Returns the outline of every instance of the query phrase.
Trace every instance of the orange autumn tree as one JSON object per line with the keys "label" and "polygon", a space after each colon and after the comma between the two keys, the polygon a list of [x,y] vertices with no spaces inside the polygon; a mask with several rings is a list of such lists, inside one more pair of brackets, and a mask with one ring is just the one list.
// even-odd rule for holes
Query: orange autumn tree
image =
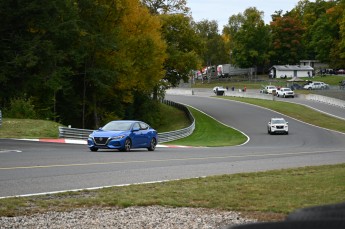
{"label": "orange autumn tree", "polygon": [[151,15],[146,7],[142,6],[137,0],[100,0],[96,1],[91,0],[78,3],[82,13],[83,27],[85,30],[82,34],[82,48],[86,49],[85,65],[85,116],[88,121],[88,126],[98,127],[111,120],[118,119],[140,119],[151,124],[156,120],[158,110],[151,107],[157,106],[157,102],[152,100],[152,95],[156,86],[164,76],[163,63],[165,59],[165,43],[161,38],[161,26],[159,21],[156,17]]}

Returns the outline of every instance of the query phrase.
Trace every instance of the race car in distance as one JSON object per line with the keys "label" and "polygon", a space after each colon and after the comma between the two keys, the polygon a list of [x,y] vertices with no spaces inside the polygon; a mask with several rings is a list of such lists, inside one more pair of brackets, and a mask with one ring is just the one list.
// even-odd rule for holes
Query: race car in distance
{"label": "race car in distance", "polygon": [[267,131],[268,129],[268,134],[273,134],[277,133],[288,134],[289,131],[288,126],[288,122],[283,118],[271,118],[269,122],[268,121]]}
{"label": "race car in distance", "polygon": [[270,86],[266,86],[260,91],[263,93],[267,94],[271,94],[276,93],[277,89],[277,87],[272,85],[268,85]]}
{"label": "race car in distance", "polygon": [[289,97],[294,98],[295,94],[294,96],[294,91],[293,91],[289,88],[279,88],[281,89],[277,90],[277,97],[282,97],[284,98]]}

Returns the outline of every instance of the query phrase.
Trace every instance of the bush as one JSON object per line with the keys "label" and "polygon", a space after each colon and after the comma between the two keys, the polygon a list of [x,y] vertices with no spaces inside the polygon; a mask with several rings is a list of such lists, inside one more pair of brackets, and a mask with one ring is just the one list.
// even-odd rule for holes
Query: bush
{"label": "bush", "polygon": [[21,119],[25,118],[30,119],[35,119],[37,116],[31,101],[30,99],[16,98],[12,99],[11,99],[9,107],[6,108],[3,113],[4,113],[3,116],[6,115],[6,117],[11,118],[17,118]]}

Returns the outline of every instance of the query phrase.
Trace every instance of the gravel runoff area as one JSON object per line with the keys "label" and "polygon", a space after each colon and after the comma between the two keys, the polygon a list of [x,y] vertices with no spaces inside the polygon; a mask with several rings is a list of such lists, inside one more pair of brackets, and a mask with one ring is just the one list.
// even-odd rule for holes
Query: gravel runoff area
{"label": "gravel runoff area", "polygon": [[239,213],[212,209],[196,208],[173,208],[157,206],[151,206],[147,207],[110,208],[102,209],[98,208],[84,209],[78,209],[68,212],[49,212],[41,214],[36,214],[28,216],[6,217],[0,217],[0,229],[11,228],[27,228],[32,229],[47,228],[51,229],[60,228],[87,229],[110,228],[133,229],[154,229],[158,228],[171,229],[210,229],[223,228],[230,225],[236,225],[256,222],[256,220],[243,218]]}

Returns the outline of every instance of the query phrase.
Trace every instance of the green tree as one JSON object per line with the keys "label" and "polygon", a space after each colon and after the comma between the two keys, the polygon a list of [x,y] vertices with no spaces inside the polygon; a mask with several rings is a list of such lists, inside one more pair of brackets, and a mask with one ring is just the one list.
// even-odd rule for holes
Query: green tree
{"label": "green tree", "polygon": [[230,46],[232,54],[232,63],[240,67],[264,67],[268,64],[271,39],[270,33],[269,26],[265,25],[263,18],[263,12],[258,11],[255,7],[246,9],[243,14],[234,15],[229,18],[229,22],[227,26],[225,26],[223,32],[230,37]]}
{"label": "green tree", "polygon": [[220,64],[229,63],[229,52],[227,52],[226,45],[225,41],[218,31],[218,25],[216,21],[203,20],[195,24],[196,29],[197,33],[202,41],[203,47],[199,47],[200,52],[200,56],[202,57],[204,66],[211,65],[216,65]]}
{"label": "green tree", "polygon": [[187,1],[185,0],[141,0],[142,4],[148,7],[151,13],[154,14],[163,14],[180,13],[185,14],[189,12],[189,8],[186,5]]}
{"label": "green tree", "polygon": [[77,11],[72,1],[67,0],[63,1],[50,1],[46,3],[35,0],[30,1],[24,0],[16,1],[0,1],[0,11],[2,20],[0,24],[1,42],[0,80],[2,104],[6,105],[10,99],[15,97],[24,98],[24,94],[31,98],[37,110],[39,117],[48,118],[55,118],[56,93],[64,87],[64,82],[61,76],[71,73],[71,68],[65,64],[70,63],[73,55],[73,42],[77,33],[75,30],[76,15]]}
{"label": "green tree", "polygon": [[162,30],[163,37],[167,44],[167,59],[165,63],[166,74],[165,79],[168,80],[171,85],[174,86],[178,85],[181,80],[187,81],[191,70],[195,69],[199,66],[201,61],[199,56],[195,50],[200,46],[200,40],[191,24],[191,18],[188,17],[182,14],[172,14],[170,15],[166,14],[160,16],[163,25]]}

